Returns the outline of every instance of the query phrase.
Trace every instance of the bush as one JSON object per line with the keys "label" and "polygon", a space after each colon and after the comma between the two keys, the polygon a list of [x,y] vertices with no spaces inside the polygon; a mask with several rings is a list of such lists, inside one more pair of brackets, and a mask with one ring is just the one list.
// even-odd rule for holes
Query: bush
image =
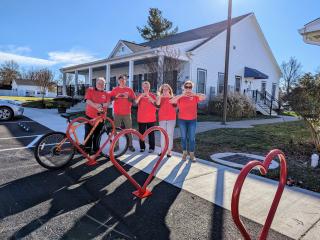
{"label": "bush", "polygon": [[[246,118],[255,116],[256,114],[255,106],[252,103],[250,99],[246,96],[236,93],[228,93],[227,102],[227,116],[233,118]],[[208,103],[208,113],[213,114],[221,116],[223,115],[223,95],[217,95],[213,100]]]}

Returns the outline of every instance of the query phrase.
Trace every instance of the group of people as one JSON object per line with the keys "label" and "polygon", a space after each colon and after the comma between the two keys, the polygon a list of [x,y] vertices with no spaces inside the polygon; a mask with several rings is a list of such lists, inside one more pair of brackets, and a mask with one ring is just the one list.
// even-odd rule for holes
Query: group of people
{"label": "group of people", "polygon": [[[137,95],[134,92],[131,88],[126,86],[127,77],[121,74],[118,78],[118,86],[114,88],[111,92],[104,91],[105,83],[105,78],[99,78],[97,79],[95,88],[88,88],[85,95],[86,103],[86,114],[88,118],[97,118],[98,112],[105,111],[111,102],[113,102],[113,116],[116,127],[121,127],[123,123],[125,128],[132,128],[132,124],[131,109],[133,104],[137,104],[138,109],[137,116],[139,131],[142,134],[149,128],[156,125],[157,121],[157,109],[159,126],[167,131],[169,138],[169,144],[167,152],[167,157],[171,157],[171,153],[173,145],[173,134],[177,122],[179,126],[181,135],[182,150],[183,148],[182,160],[187,160],[188,154],[191,161],[196,161],[195,154],[195,137],[197,118],[197,107],[199,102],[205,100],[205,94],[197,94],[193,92],[194,83],[189,80],[184,82],[183,87],[183,91],[181,95],[174,96],[173,91],[169,84],[164,84],[160,86],[157,95],[150,91],[150,84],[147,80],[142,83],[143,92]],[[102,127],[102,123],[94,132],[87,142],[86,147],[88,153],[98,151],[99,146],[96,145],[96,138]],[[153,153],[155,149],[155,136],[153,131],[148,135],[149,145],[148,153]],[[132,143],[132,136],[130,135],[128,149],[132,152],[136,151]],[[146,152],[146,147],[145,142],[140,140],[140,152]],[[90,124],[86,124],[85,131],[86,137],[92,128]],[[161,133],[161,151],[165,147],[164,137]]]}

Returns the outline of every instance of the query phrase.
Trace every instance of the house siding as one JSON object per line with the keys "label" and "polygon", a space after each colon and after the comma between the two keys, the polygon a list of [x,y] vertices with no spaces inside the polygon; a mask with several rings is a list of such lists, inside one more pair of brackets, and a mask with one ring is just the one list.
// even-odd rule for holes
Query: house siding
{"label": "house siding", "polygon": [[[252,15],[235,24],[232,28],[230,47],[229,78],[227,83],[234,89],[236,75],[242,77],[241,90],[242,91],[250,86],[245,84],[244,73],[244,68],[245,66],[256,69],[268,75],[270,79],[263,80],[253,79],[251,85],[252,90],[256,89],[260,90],[262,81],[266,81],[267,85],[266,89],[270,94],[272,91],[272,84],[275,83],[279,86],[280,73],[278,67],[274,61],[272,54],[266,45],[264,38],[255,22],[255,16]],[[192,78],[195,83],[197,82],[197,68],[207,69],[207,81],[206,92],[209,93],[210,87],[214,87],[217,92],[218,78],[218,72],[224,72],[226,31],[225,31],[194,51],[194,55],[192,58]],[[278,95],[278,87],[277,89],[276,96]]]}

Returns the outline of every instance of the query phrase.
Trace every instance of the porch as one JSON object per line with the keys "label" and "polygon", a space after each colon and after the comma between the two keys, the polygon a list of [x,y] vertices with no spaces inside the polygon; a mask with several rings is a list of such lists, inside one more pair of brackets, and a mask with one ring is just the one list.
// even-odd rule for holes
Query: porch
{"label": "porch", "polygon": [[164,83],[170,84],[175,94],[180,92],[182,82],[190,76],[190,66],[187,58],[180,57],[174,59],[163,54],[160,55],[158,50],[156,52],[134,57],[130,56],[117,57],[105,59],[85,64],[65,68],[61,69],[63,76],[63,85],[57,87],[57,95],[67,95],[82,98],[85,93],[85,89],[91,86],[95,86],[96,80],[97,78],[102,77],[106,79],[106,90],[109,91],[113,89],[117,84],[117,79],[120,74],[124,74],[128,76],[127,85],[132,88],[136,92],[142,92],[141,83],[144,81],[149,81],[151,85],[151,91],[156,92],[159,86]]}

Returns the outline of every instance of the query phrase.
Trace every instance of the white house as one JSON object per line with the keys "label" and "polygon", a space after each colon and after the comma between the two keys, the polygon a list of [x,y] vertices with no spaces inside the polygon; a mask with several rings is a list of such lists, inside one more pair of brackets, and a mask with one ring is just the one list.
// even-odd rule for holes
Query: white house
{"label": "white house", "polygon": [[318,18],[304,25],[304,27],[299,30],[299,32],[303,37],[303,39],[306,43],[311,44],[320,45],[320,18]]}
{"label": "white house", "polygon": [[[108,80],[107,89],[109,90],[116,85],[116,77],[123,73],[129,75],[128,83],[135,91],[139,91],[140,82],[144,80],[151,81],[153,90],[163,82],[169,82],[177,93],[181,85],[186,79],[192,79],[196,86],[196,91],[207,94],[209,98],[223,92],[223,86],[227,21],[220,22],[172,35],[162,39],[146,42],[139,44],[123,40],[118,42],[108,57],[97,61],[68,67],[61,69],[64,77],[63,93],[66,94],[66,74],[75,74],[75,85],[77,85],[79,75],[84,75],[86,84],[92,85],[97,77],[104,77]],[[278,96],[279,82],[281,71],[258,23],[254,13],[232,18],[229,73],[229,83],[228,90],[246,94],[264,102],[267,106]],[[180,73],[167,74],[162,72],[164,59],[173,57],[163,49],[171,49],[180,53],[174,57],[180,61],[182,67]],[[152,73],[146,66],[149,61],[156,61],[160,70]]]}
{"label": "white house", "polygon": [[[17,96],[28,96],[41,97],[42,95],[40,87],[38,86],[37,85],[34,81],[21,79],[17,79],[12,81],[12,94],[10,95]],[[45,97],[55,97],[56,95],[56,93],[55,92],[51,92],[47,90],[46,89]]]}

